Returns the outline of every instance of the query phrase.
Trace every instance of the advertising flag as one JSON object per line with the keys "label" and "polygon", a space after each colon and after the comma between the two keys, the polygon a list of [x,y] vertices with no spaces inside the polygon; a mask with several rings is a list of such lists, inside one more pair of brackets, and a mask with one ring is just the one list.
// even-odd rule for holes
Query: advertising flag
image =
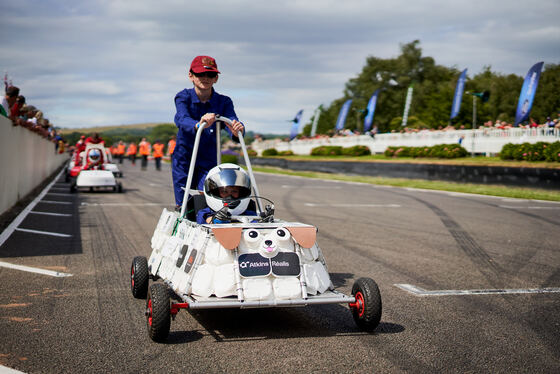
{"label": "advertising flag", "polygon": [[299,132],[299,122],[301,118],[303,111],[303,109],[296,114],[295,118],[291,121],[292,123],[291,133],[290,136],[290,140],[294,139],[298,134]]}
{"label": "advertising flag", "polygon": [[531,109],[538,84],[541,72],[544,62],[539,62],[532,66],[528,72],[525,78],[521,91],[519,99],[516,113],[515,126],[524,121],[528,119],[529,115]]}
{"label": "advertising flag", "polygon": [[402,127],[406,127],[408,118],[408,116],[412,100],[413,90],[413,85],[411,84],[408,89],[406,98],[405,105],[402,122],[401,125]]}
{"label": "advertising flag", "polygon": [[370,130],[373,122],[374,114],[376,106],[378,95],[380,90],[378,88],[373,94],[370,99],[367,106],[367,114],[364,120],[364,132],[366,132]]}
{"label": "advertising flag", "polygon": [[312,127],[310,136],[313,137],[316,135],[316,131],[318,123],[319,118],[321,113],[321,107],[318,107],[315,111],[314,116],[314,120],[312,124]]}
{"label": "advertising flag", "polygon": [[455,118],[458,114],[460,109],[462,97],[464,90],[465,83],[466,79],[466,75],[467,69],[464,69],[457,81],[454,97],[452,105],[450,119],[451,119]]}
{"label": "advertising flag", "polygon": [[339,113],[335,127],[335,130],[339,131],[343,129],[346,119],[349,110],[352,102],[352,99],[348,99],[343,105]]}

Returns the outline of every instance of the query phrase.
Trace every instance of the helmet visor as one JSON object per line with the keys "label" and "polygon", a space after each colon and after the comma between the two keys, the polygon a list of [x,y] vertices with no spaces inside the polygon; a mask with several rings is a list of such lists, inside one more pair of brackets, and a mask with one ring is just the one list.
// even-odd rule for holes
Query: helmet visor
{"label": "helmet visor", "polygon": [[250,186],[251,186],[249,178],[243,171],[232,169],[223,169],[218,173],[214,174],[207,178],[206,183],[206,191],[214,197],[221,199],[230,198],[239,199],[249,197],[251,192]]}

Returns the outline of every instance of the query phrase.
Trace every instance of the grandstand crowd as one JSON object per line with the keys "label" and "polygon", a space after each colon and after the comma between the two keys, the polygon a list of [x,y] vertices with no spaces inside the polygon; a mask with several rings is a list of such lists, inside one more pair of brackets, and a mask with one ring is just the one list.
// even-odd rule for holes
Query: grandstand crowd
{"label": "grandstand crowd", "polygon": [[5,80],[5,94],[0,107],[0,115],[9,118],[12,122],[13,126],[20,126],[34,132],[55,143],[55,152],[64,153],[65,147],[65,142],[62,136],[58,134],[54,127],[50,122],[48,118],[45,118],[43,112],[34,106],[26,103],[26,98],[20,94],[20,88],[9,84]]}
{"label": "grandstand crowd", "polygon": [[[42,111],[34,106],[27,103],[25,97],[20,94],[20,89],[10,83],[5,78],[5,92],[0,109],[0,115],[1,115],[11,120],[13,126],[20,126],[34,132],[43,137],[51,141],[55,144],[55,152],[60,153],[67,152],[71,154],[79,154],[79,152],[84,150],[87,143],[92,143],[96,144],[100,143],[105,144],[104,140],[96,133],[88,137],[82,135],[79,141],[75,144],[69,144],[62,135],[58,133],[51,122],[44,115]],[[159,171],[159,162],[163,158],[170,158],[175,147],[175,138],[173,137],[166,146],[162,143],[156,140],[152,146],[144,137],[140,143],[124,143],[122,140],[114,144],[110,145],[109,149],[112,156],[119,160],[121,164],[124,158],[128,158],[134,165],[137,157],[141,160],[143,168],[148,158],[156,160],[156,166]]]}

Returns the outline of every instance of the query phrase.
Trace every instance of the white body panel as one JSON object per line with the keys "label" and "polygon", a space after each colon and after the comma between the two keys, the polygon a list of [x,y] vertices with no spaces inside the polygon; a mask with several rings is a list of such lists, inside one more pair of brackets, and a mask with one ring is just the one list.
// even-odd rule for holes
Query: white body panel
{"label": "white body panel", "polygon": [[76,181],[76,185],[78,188],[83,187],[116,187],[117,185],[115,178],[112,172],[107,170],[82,170],[79,174]]}
{"label": "white body panel", "polygon": [[[333,289],[326,265],[320,249],[316,243],[310,248],[302,248],[285,228],[292,227],[310,227],[299,223],[286,222],[239,224],[201,225],[185,220],[178,224],[173,234],[179,213],[163,210],[151,240],[153,250],[148,261],[150,273],[161,278],[181,297],[193,297],[197,299],[238,297],[239,300],[256,301],[297,300],[322,293]],[[239,271],[238,256],[250,254],[260,254],[264,260],[270,260],[272,265],[281,253],[296,253],[300,267],[299,276],[277,276],[273,272],[260,276],[243,277]],[[238,247],[232,250],[225,249],[214,236],[211,228],[242,227],[241,237]],[[270,240],[274,242],[274,253],[270,254],[263,248],[263,243]],[[288,235],[280,238],[274,233],[283,228]],[[249,236],[249,231],[259,231],[256,239]]]}

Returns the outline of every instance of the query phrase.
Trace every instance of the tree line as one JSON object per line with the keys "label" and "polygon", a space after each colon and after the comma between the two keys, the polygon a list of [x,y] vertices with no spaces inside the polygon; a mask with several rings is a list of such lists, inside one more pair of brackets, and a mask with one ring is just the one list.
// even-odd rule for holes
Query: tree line
{"label": "tree line", "polygon": [[[345,128],[362,131],[368,101],[375,90],[380,89],[373,122],[381,132],[400,131],[406,95],[409,86],[413,84],[413,96],[406,127],[419,128],[436,128],[448,126],[455,87],[461,70],[436,64],[434,58],[422,55],[419,39],[410,43],[402,45],[399,57],[386,59],[369,56],[361,72],[356,77],[349,79],[345,85],[344,96],[335,100],[327,106],[321,105],[317,129],[317,134],[328,134],[333,132],[338,114],[344,102],[353,98],[352,107],[346,119]],[[485,66],[482,71],[471,77],[467,77],[459,115],[452,120],[451,125],[458,127],[463,124],[465,128],[471,128],[473,123],[472,96],[465,93],[489,91],[491,96],[487,102],[478,101],[476,117],[478,126],[485,122],[498,120],[514,123],[518,100],[524,77],[513,74],[504,74],[493,72],[490,66]],[[560,111],[560,64],[545,64],[538,86],[530,117],[543,124],[548,116],[555,118]],[[303,134],[309,137],[313,118],[304,126]]]}

